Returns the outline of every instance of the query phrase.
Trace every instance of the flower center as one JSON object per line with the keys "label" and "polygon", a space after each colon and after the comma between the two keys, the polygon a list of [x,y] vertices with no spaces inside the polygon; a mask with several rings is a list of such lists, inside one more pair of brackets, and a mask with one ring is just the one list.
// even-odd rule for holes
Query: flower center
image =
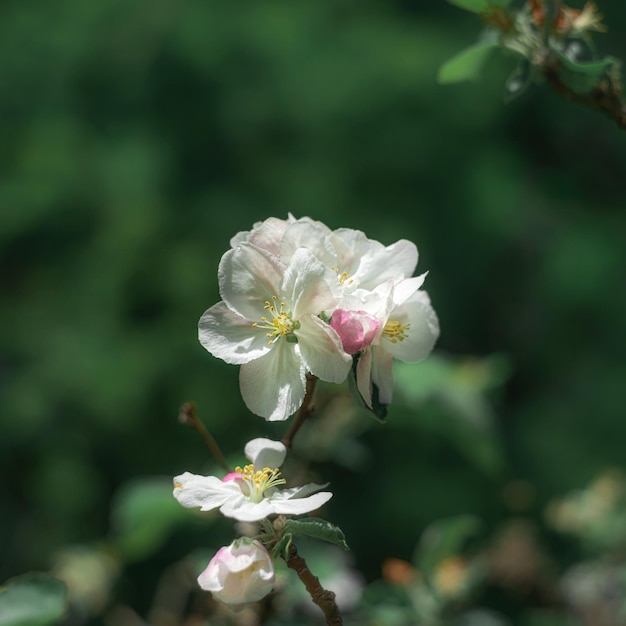
{"label": "flower center", "polygon": [[287,336],[287,340],[293,343],[297,343],[297,338],[293,331],[300,329],[300,324],[297,320],[293,320],[291,316],[291,311],[285,311],[286,306],[285,302],[278,302],[277,296],[272,296],[272,301],[265,301],[264,309],[273,317],[261,316],[261,323],[255,322],[251,325],[270,331],[265,334],[269,339],[270,346],[277,341],[280,337]]}
{"label": "flower center", "polygon": [[273,487],[286,483],[285,479],[281,477],[279,468],[272,469],[267,467],[260,470],[255,470],[254,465],[250,464],[242,468],[237,466],[234,471],[241,475],[245,486],[243,490],[246,496],[252,501],[256,503],[261,502],[264,492]]}
{"label": "flower center", "polygon": [[348,284],[352,284],[353,280],[350,275],[346,272],[342,272],[342,273],[339,272],[339,268],[331,268],[336,274],[341,285]]}
{"label": "flower center", "polygon": [[409,337],[408,336],[407,331],[409,330],[410,324],[403,325],[397,321],[390,320],[385,325],[382,332],[382,336],[388,339],[392,343],[400,342]]}

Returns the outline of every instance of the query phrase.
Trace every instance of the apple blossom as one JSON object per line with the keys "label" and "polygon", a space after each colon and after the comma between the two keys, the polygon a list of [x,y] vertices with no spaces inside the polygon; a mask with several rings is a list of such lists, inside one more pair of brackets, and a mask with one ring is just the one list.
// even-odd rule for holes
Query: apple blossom
{"label": "apple blossom", "polygon": [[343,348],[345,352],[352,355],[363,350],[369,346],[375,338],[378,331],[381,326],[381,322],[375,317],[363,311],[358,310],[354,311],[352,310],[338,309],[332,315],[330,323],[331,327],[337,332],[342,342]]}
{"label": "apple blossom", "polygon": [[298,487],[279,490],[278,486],[286,483],[278,469],[285,458],[286,448],[282,443],[260,437],[247,443],[245,453],[251,463],[228,474],[221,479],[214,476],[200,476],[187,472],[175,477],[173,495],[186,508],[199,508],[203,511],[209,511],[218,508],[223,515],[244,522],[255,522],[274,514],[299,515],[318,509],[332,497],[331,492],[318,491],[326,486],[313,483]]}
{"label": "apple blossom", "polygon": [[425,275],[389,282],[371,294],[361,305],[370,307],[368,312],[379,321],[380,327],[370,345],[359,355],[356,367],[356,380],[358,391],[368,407],[373,408],[373,394],[377,393],[376,400],[378,404],[387,405],[391,403],[393,390],[392,363],[394,358],[408,362],[415,362],[423,359],[430,353],[439,334],[439,323],[427,293],[419,289],[423,283]]}
{"label": "apple blossom", "polygon": [[220,263],[218,276],[222,300],[204,313],[199,322],[199,339],[203,346],[215,356],[233,364],[240,364],[240,389],[245,403],[252,412],[269,420],[285,420],[301,406],[305,393],[307,371],[325,381],[339,383],[346,379],[352,360],[343,350],[339,336],[319,315],[326,310],[333,311],[337,302],[335,278],[306,248],[297,249],[286,265],[267,251],[244,241],[224,254]]}
{"label": "apple blossom", "polygon": [[230,605],[236,605],[260,600],[272,591],[275,581],[275,572],[271,557],[266,549],[259,541],[246,537],[242,537],[235,540],[228,546],[222,547],[211,560],[206,568],[198,577],[198,582],[201,588],[212,593],[213,597],[217,600]]}

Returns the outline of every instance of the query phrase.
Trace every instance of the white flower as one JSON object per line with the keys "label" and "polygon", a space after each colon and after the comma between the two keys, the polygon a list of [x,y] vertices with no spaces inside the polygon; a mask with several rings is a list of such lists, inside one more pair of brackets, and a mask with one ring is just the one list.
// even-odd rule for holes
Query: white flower
{"label": "white flower", "polygon": [[224,254],[220,263],[218,275],[222,300],[204,313],[199,322],[199,339],[203,346],[215,356],[229,363],[242,365],[240,373],[240,389],[245,403],[252,412],[269,420],[285,420],[299,408],[304,398],[307,371],[328,382],[342,383],[351,367],[351,359],[343,350],[337,333],[318,316],[323,312],[335,310],[337,300],[332,273],[319,262],[308,249],[298,249],[286,265],[269,253],[245,241]]}
{"label": "white flower", "polygon": [[368,239],[363,232],[345,228],[332,231],[320,222],[304,218],[284,225],[279,244],[280,258],[286,263],[299,248],[308,248],[325,265],[335,273],[343,293],[350,293],[357,289],[372,290],[388,280],[408,277],[413,274],[418,260],[418,254],[416,246],[408,240],[401,240],[389,246],[385,246],[376,240]]}
{"label": "white flower", "polygon": [[268,552],[260,542],[247,537],[243,537],[233,541],[229,546],[222,547],[211,560],[206,568],[197,579],[201,588],[212,593],[215,599],[230,605],[236,605],[248,602],[258,601],[272,591],[275,581],[275,574],[272,560]]}
{"label": "white flower", "polygon": [[229,474],[221,480],[214,476],[200,476],[186,472],[174,478],[174,497],[186,508],[199,508],[203,511],[208,511],[218,508],[223,515],[244,522],[255,522],[274,514],[299,515],[318,509],[332,497],[332,493],[318,491],[326,486],[312,483],[299,487],[280,490],[276,487],[287,482],[281,476],[279,469],[286,455],[286,448],[282,443],[263,438],[251,440],[245,447],[245,455],[252,463]]}
{"label": "white flower", "polygon": [[[391,403],[393,391],[392,363],[394,358],[408,362],[423,360],[431,352],[439,333],[439,323],[426,292],[419,290],[425,279],[424,275],[388,282],[372,292],[359,291],[343,300],[342,307],[334,313],[331,323],[343,338],[347,335],[347,341],[352,338],[349,332],[344,330],[343,319],[349,317],[344,309],[356,308],[359,312],[358,321],[365,319],[369,329],[373,324],[369,318],[377,319],[378,325],[374,336],[364,334],[363,348],[358,358],[356,369],[357,389],[368,407],[373,408],[374,392],[378,404],[387,405]],[[336,314],[342,315],[336,324],[334,320]]]}

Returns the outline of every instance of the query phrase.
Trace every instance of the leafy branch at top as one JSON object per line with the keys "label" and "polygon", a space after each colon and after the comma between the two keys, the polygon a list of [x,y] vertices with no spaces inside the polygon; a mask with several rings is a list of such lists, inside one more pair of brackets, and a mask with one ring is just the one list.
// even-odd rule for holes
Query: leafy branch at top
{"label": "leafy branch at top", "polygon": [[574,9],[557,0],[526,0],[520,8],[512,8],[510,0],[448,0],[453,4],[479,15],[485,26],[477,43],[454,56],[439,69],[439,83],[447,84],[478,77],[488,59],[496,49],[511,53],[518,59],[517,65],[505,84],[506,98],[511,99],[521,94],[532,83],[547,83],[561,96],[576,103],[601,111],[626,131],[626,105],[622,97],[621,62],[612,56],[600,57],[597,53],[590,34],[606,30],[602,22],[602,18],[593,2],[587,2],[582,10]]}

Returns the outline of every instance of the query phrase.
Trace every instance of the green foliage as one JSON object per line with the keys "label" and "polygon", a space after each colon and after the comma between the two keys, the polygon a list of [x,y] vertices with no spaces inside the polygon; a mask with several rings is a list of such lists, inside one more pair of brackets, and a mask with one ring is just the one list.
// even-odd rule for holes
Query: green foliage
{"label": "green foliage", "polygon": [[481,13],[488,9],[491,6],[501,6],[505,7],[510,4],[510,0],[448,0],[451,4],[475,13]]}
{"label": "green foliage", "polygon": [[66,611],[67,590],[64,584],[52,576],[42,573],[32,573],[10,579],[0,589],[0,626],[52,626],[59,623]]}
{"label": "green foliage", "polygon": [[133,561],[144,558],[156,552],[176,527],[187,520],[190,514],[172,496],[172,479],[142,478],[125,484],[116,494],[112,504],[112,524],[114,544],[126,561]]}
{"label": "green foliage", "polygon": [[464,515],[456,517],[437,521],[431,525],[423,532],[414,557],[415,565],[430,579],[434,578],[437,569],[445,559],[458,556],[464,552],[468,541],[476,536],[481,527],[481,522],[476,516]]}
{"label": "green foliage", "polygon": [[619,75],[620,62],[616,59],[612,57],[606,57],[600,60],[594,61],[576,61],[563,54],[557,54],[561,64],[558,71],[559,79],[576,94],[587,94],[593,91],[602,80],[613,75],[616,71]]}
{"label": "green foliage", "polygon": [[444,63],[439,70],[438,77],[438,82],[442,84],[448,84],[468,80],[474,80],[479,78],[485,64],[490,57],[493,51],[500,47],[498,41],[487,41],[480,42],[462,51]]}
{"label": "green foliage", "polygon": [[306,517],[308,518],[288,519],[285,524],[285,532],[294,535],[303,535],[331,543],[339,546],[346,550],[350,550],[346,542],[345,536],[341,529],[326,520],[312,517]]}

